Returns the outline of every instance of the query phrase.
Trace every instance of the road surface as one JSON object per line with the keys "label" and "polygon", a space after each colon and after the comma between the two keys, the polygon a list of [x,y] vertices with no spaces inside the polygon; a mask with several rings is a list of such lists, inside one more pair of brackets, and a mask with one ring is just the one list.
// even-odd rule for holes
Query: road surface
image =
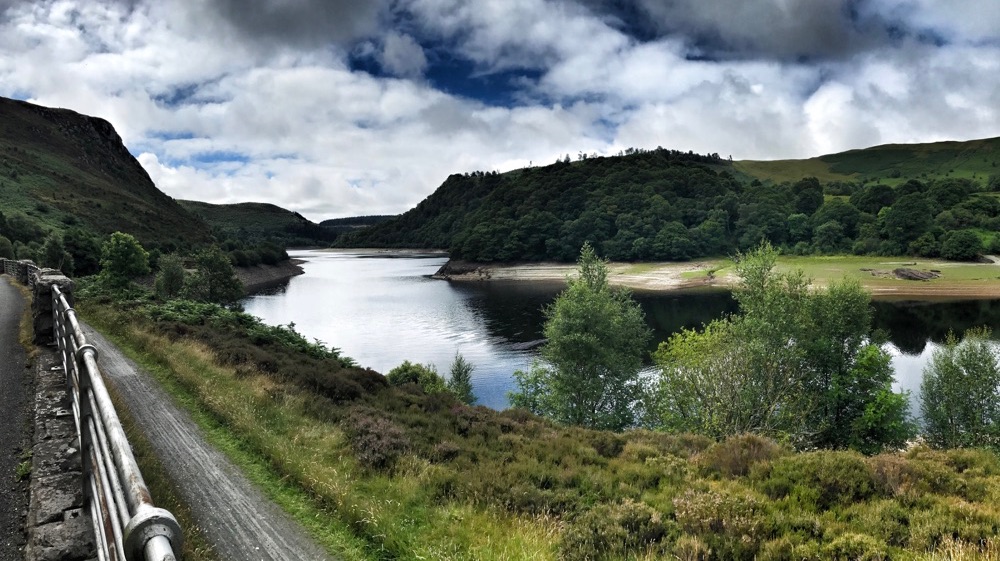
{"label": "road surface", "polygon": [[19,291],[11,285],[8,278],[0,276],[0,561],[21,561],[24,556],[24,525],[28,502],[28,483],[15,481],[16,468],[22,461],[22,452],[29,443],[28,412],[33,400],[28,398],[31,391],[31,378],[26,367],[26,355],[18,340],[20,319],[26,303]]}
{"label": "road surface", "polygon": [[220,559],[267,561],[321,561],[331,559],[305,533],[296,523],[267,498],[225,457],[205,441],[200,431],[187,414],[179,409],[151,377],[91,327],[84,325],[85,337],[98,348],[100,366],[108,383],[117,389],[172,479],[180,485],[179,492],[192,509],[196,522]]}

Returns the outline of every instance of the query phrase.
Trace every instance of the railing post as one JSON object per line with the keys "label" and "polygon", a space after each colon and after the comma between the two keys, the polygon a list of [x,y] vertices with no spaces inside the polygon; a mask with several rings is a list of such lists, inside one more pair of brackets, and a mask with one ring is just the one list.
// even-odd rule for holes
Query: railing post
{"label": "railing post", "polygon": [[54,269],[39,269],[32,275],[33,281],[32,285],[33,295],[32,314],[35,344],[48,345],[55,342],[55,320],[53,314],[52,286],[58,286],[65,296],[69,305],[73,306],[73,298],[72,293],[75,286],[74,282],[59,271]]}

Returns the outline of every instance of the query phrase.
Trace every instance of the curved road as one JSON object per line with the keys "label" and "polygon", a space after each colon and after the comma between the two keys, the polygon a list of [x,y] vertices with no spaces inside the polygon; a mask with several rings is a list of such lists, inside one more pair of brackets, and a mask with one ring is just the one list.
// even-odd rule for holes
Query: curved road
{"label": "curved road", "polygon": [[198,525],[220,559],[256,561],[322,561],[331,559],[304,532],[300,527],[263,494],[226,458],[203,439],[198,428],[186,413],[177,408],[154,380],[91,327],[84,325],[85,337],[99,350],[99,363],[106,381],[117,389],[172,479],[184,485],[178,490],[192,509]]}
{"label": "curved road", "polygon": [[15,482],[15,471],[20,462],[23,448],[28,445],[28,420],[29,407],[32,402],[29,398],[31,379],[26,373],[26,355],[18,340],[20,319],[25,305],[24,300],[19,291],[11,285],[9,279],[0,276],[0,561],[22,561],[24,554],[24,518],[28,505],[27,483]]}

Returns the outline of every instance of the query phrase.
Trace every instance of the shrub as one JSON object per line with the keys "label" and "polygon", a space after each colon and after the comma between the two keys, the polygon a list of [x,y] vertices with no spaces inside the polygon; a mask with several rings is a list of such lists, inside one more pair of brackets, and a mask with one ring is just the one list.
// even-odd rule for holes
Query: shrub
{"label": "shrub", "polygon": [[770,497],[776,499],[790,496],[804,506],[824,510],[836,505],[843,505],[866,499],[876,494],[877,488],[871,470],[861,455],[855,452],[833,451],[816,451],[777,458],[767,469],[755,470],[757,477],[767,473],[759,487]]}
{"label": "shrub", "polygon": [[676,542],[672,550],[673,556],[680,561],[709,561],[712,552],[708,545],[697,537],[686,535],[682,535]]}
{"label": "shrub", "polygon": [[711,490],[707,491],[689,490],[673,500],[674,512],[677,523],[685,532],[697,535],[706,541],[716,558],[725,559],[753,559],[760,546],[769,536],[768,523],[764,503],[750,493]]}
{"label": "shrub", "polygon": [[387,378],[390,384],[394,386],[402,386],[406,384],[414,384],[422,388],[426,394],[440,393],[448,390],[444,381],[437,373],[433,365],[425,365],[415,364],[405,360],[402,364],[394,368],[387,374]]}
{"label": "shrub", "polygon": [[403,430],[386,418],[382,412],[368,407],[360,406],[352,408],[342,422],[342,424],[358,463],[369,469],[387,471],[392,469],[398,460],[410,447],[409,441]]}
{"label": "shrub", "polygon": [[453,442],[445,440],[440,442],[433,447],[430,459],[435,462],[448,462],[458,457],[461,452],[461,448]]}
{"label": "shrub", "polygon": [[970,472],[982,476],[1000,475],[1000,458],[998,458],[996,453],[990,450],[978,449],[953,449],[946,452],[946,463],[960,473]]}
{"label": "shrub", "polygon": [[882,561],[889,558],[885,547],[871,536],[853,533],[846,533],[836,538],[823,548],[824,558],[836,561]]}
{"label": "shrub", "polygon": [[619,504],[601,504],[589,510],[573,521],[564,534],[559,553],[559,558],[565,560],[588,560],[619,559],[628,556],[634,556],[641,551],[657,550],[658,546],[671,531],[676,532],[676,528],[668,522],[663,521],[660,514],[647,505],[629,500]]}
{"label": "shrub", "polygon": [[698,465],[709,472],[719,474],[726,477],[744,476],[749,474],[752,466],[761,462],[769,462],[783,453],[781,447],[772,440],[760,436],[749,434],[730,437],[722,442],[717,443],[697,456],[696,460]]}

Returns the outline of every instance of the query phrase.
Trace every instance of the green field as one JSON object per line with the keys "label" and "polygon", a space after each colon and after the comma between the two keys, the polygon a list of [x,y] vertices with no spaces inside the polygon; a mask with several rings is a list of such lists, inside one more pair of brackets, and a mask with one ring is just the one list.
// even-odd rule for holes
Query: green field
{"label": "green field", "polygon": [[967,179],[984,182],[992,175],[1000,173],[1000,137],[962,142],[946,142],[900,145],[886,145],[800,160],[753,161],[749,160],[733,162],[738,171],[765,181],[781,182],[796,181],[805,177],[815,177],[824,183],[835,181],[878,181],[892,186],[912,178],[923,180],[948,178]]}
{"label": "green field", "polygon": [[[817,286],[827,286],[832,282],[847,278],[856,279],[877,298],[910,297],[937,299],[1000,297],[1000,264],[970,263],[908,257],[833,256],[782,256],[778,262],[778,269],[784,271],[800,270]],[[940,277],[929,280],[907,280],[896,278],[891,272],[899,267],[921,271],[939,271]],[[718,271],[716,276],[721,277],[732,271],[731,267]]]}

